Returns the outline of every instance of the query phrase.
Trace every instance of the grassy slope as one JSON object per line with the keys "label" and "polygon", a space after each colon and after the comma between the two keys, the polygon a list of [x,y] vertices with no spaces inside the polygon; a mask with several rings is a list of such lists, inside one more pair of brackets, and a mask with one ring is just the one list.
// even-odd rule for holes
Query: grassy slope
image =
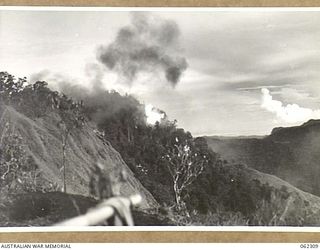
{"label": "grassy slope", "polygon": [[[67,192],[75,194],[88,195],[88,185],[94,162],[99,159],[106,167],[106,172],[111,175],[113,180],[118,180],[121,168],[128,172],[128,182],[122,184],[120,191],[122,195],[127,196],[134,193],[140,193],[143,197],[143,201],[142,208],[156,207],[158,204],[152,196],[133,175],[131,171],[124,162],[118,152],[113,149],[111,145],[104,143],[95,135],[93,126],[87,123],[82,130],[74,130],[69,138],[67,150],[67,172],[66,176],[67,182]],[[62,186],[62,175],[60,171],[62,155],[62,143],[61,132],[58,126],[60,118],[57,114],[51,113],[43,118],[32,120],[23,115],[12,108],[7,106],[0,107],[0,137],[5,131],[4,127],[8,121],[16,133],[22,136],[27,152],[32,155],[36,162],[39,166],[45,178]]]}

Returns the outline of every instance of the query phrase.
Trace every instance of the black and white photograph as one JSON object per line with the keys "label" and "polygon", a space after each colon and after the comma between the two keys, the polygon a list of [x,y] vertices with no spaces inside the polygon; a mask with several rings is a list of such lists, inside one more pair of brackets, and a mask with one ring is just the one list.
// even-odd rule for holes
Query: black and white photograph
{"label": "black and white photograph", "polygon": [[320,225],[320,8],[117,8],[89,7],[0,7],[0,228],[20,227],[145,226],[211,226],[316,227]]}

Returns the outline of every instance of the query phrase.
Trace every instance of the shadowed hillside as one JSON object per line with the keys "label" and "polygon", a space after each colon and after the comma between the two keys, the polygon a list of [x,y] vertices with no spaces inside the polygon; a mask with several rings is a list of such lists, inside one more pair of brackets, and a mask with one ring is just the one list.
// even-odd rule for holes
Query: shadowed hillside
{"label": "shadowed hillside", "polygon": [[[0,214],[0,227],[9,226],[21,227],[40,226],[50,226],[61,221],[84,214],[91,208],[97,205],[98,201],[92,198],[79,195],[75,195],[58,192],[40,193],[32,192],[34,193],[20,194],[13,194],[4,198],[0,198],[0,207],[2,207],[2,211]],[[170,219],[146,212],[140,209],[133,209],[132,215],[136,225],[144,226],[153,225],[161,226],[164,225],[174,225]]]}
{"label": "shadowed hillside", "polygon": [[318,195],[320,194],[320,186],[319,182],[320,172],[320,143],[320,120],[311,120],[300,126],[283,128],[275,128],[270,135],[263,138],[230,138],[206,137],[208,143],[211,149],[220,154],[229,161],[234,161],[243,163],[250,167],[266,173],[273,174],[287,181],[293,185],[305,191]]}

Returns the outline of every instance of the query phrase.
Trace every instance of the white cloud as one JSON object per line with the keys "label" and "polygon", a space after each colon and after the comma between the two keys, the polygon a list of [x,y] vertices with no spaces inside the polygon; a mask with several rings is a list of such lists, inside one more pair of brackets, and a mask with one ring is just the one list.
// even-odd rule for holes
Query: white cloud
{"label": "white cloud", "polygon": [[319,119],[320,117],[320,110],[313,110],[308,108],[300,107],[299,105],[295,104],[288,104],[285,106],[281,101],[275,100],[273,98],[268,89],[264,88],[261,89],[262,95],[262,102],[261,107],[275,114],[279,118],[284,121],[288,123],[294,123],[304,121],[306,121],[310,119]]}

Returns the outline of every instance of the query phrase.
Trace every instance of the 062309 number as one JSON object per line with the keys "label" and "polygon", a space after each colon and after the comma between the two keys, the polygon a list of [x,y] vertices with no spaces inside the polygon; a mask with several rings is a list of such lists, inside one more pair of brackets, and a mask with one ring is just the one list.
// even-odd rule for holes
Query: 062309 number
{"label": "062309 number", "polygon": [[305,249],[317,249],[319,246],[319,244],[315,243],[303,243],[305,244],[300,244],[300,248]]}

